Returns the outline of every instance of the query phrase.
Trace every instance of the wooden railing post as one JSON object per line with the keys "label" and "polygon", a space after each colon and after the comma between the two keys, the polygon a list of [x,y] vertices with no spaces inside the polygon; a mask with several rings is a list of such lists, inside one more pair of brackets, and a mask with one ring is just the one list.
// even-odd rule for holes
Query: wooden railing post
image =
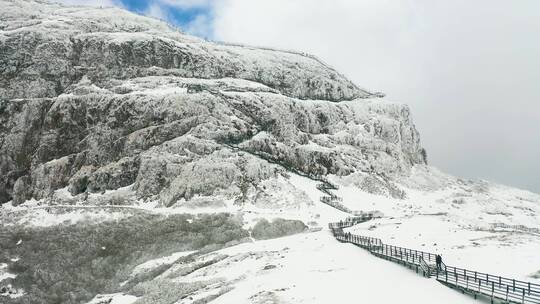
{"label": "wooden railing post", "polygon": [[478,293],[480,293],[481,283],[481,279],[478,279]]}

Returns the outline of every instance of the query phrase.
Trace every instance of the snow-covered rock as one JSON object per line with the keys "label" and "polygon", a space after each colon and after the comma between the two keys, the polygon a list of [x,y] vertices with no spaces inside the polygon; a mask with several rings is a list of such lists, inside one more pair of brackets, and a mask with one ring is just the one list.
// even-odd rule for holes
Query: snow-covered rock
{"label": "snow-covered rock", "polygon": [[97,193],[132,185],[138,199],[157,200],[167,206],[201,195],[210,197],[221,193],[228,199],[245,202],[249,192],[266,193],[260,182],[281,176],[286,167],[311,175],[328,174],[347,175],[361,171],[385,179],[389,176],[407,174],[412,165],[426,162],[407,106],[378,100],[374,94],[361,89],[315,57],[300,53],[214,43],[189,36],[161,22],[116,8],[69,7],[40,1],[5,1],[0,1],[0,184],[0,204],[12,200],[15,206],[29,199],[51,198],[55,190],[67,187],[72,195]]}

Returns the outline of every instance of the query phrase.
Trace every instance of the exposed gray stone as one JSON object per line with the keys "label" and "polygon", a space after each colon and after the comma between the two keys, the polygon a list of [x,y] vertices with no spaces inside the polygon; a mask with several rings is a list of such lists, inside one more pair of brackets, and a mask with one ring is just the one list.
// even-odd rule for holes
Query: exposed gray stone
{"label": "exposed gray stone", "polygon": [[308,228],[302,221],[296,220],[290,220],[278,218],[270,222],[265,219],[261,219],[252,229],[251,236],[257,239],[269,239],[281,237],[294,234],[300,233],[304,231]]}
{"label": "exposed gray stone", "polygon": [[71,177],[69,181],[69,186],[68,190],[72,195],[76,195],[82,193],[86,191],[88,187],[90,177],[96,169],[95,167],[90,165],[91,166],[84,166]]}
{"label": "exposed gray stone", "polygon": [[19,178],[18,178],[14,185],[13,190],[13,205],[16,206],[21,204],[24,203],[27,199],[31,198],[31,194],[29,191],[31,183],[31,179],[27,176],[23,176]]}
{"label": "exposed gray stone", "polygon": [[106,190],[116,189],[128,186],[134,183],[139,170],[139,157],[125,157],[116,162],[108,164],[98,169],[92,173],[88,179],[88,189],[92,192],[102,192]]}
{"label": "exposed gray stone", "polygon": [[407,106],[367,98],[375,96],[357,87],[333,69],[312,56],[306,54],[208,42],[182,33],[161,22],[114,8],[69,8],[45,2],[0,0],[0,148],[0,204],[16,198],[18,204],[28,198],[49,198],[55,190],[68,186],[71,194],[111,190],[130,185],[138,199],[158,200],[165,206],[198,198],[204,204],[221,204],[226,198],[241,203],[257,199],[262,181],[277,177],[289,168],[312,175],[325,174],[347,175],[362,172],[384,178],[408,173],[412,165],[426,162]]}

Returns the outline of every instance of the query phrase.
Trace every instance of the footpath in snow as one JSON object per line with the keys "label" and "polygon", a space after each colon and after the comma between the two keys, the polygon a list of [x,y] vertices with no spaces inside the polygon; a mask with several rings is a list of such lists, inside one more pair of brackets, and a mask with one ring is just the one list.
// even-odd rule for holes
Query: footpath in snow
{"label": "footpath in snow", "polygon": [[[221,254],[238,255],[248,252],[280,252],[280,257],[273,262],[275,267],[248,277],[238,283],[233,290],[217,298],[213,303],[264,303],[268,300],[272,300],[276,303],[356,303],[360,301],[367,303],[460,303],[477,303],[471,297],[463,295],[436,282],[422,277],[408,269],[378,258],[353,245],[338,243],[328,231],[324,230],[316,233],[301,234],[282,238],[239,245],[221,250]],[[223,276],[227,274],[227,269],[222,269]]]}

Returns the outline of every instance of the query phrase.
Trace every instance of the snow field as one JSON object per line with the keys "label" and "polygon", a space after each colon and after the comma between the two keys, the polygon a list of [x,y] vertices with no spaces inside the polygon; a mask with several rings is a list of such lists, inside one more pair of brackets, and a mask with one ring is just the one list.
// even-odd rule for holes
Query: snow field
{"label": "snow field", "polygon": [[[275,259],[259,263],[258,271],[235,284],[234,289],[216,299],[213,303],[264,303],[268,300],[275,300],[271,303],[324,303],[353,302],[380,303],[433,303],[434,299],[439,303],[474,303],[474,299],[451,290],[433,280],[429,280],[417,275],[405,267],[380,259],[353,245],[338,243],[327,231],[303,234],[277,239],[239,245],[221,250],[220,253],[236,256],[248,253],[275,253]],[[265,270],[262,265],[270,263],[276,267]],[[236,267],[240,268],[247,264],[243,262]],[[227,276],[227,270],[222,270],[223,275]]]}
{"label": "snow field", "polygon": [[[540,235],[518,231],[502,231],[490,230],[491,224],[499,222],[513,225],[522,224],[531,227],[540,227],[540,201],[538,196],[527,191],[481,182],[465,184],[447,176],[445,180],[435,174],[431,174],[430,181],[406,181],[410,184],[414,182],[425,185],[433,182],[445,185],[434,189],[414,189],[403,187],[407,193],[407,199],[401,200],[367,193],[353,186],[343,186],[334,193],[344,198],[344,205],[352,209],[379,210],[385,217],[360,224],[345,230],[356,234],[379,238],[387,244],[440,254],[447,265],[533,282],[540,282],[538,278],[530,277],[540,270]],[[413,174],[410,179],[419,178]]]}

